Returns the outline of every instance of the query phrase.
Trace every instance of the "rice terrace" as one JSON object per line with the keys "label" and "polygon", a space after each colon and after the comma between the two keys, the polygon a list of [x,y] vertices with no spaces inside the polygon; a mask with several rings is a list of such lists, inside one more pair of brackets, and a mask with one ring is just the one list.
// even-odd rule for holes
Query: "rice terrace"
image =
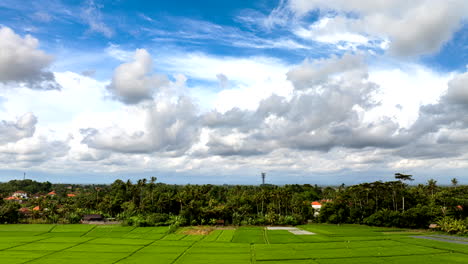
{"label": "rice terrace", "polygon": [[[0,225],[0,262],[12,264],[27,263],[94,263],[98,264],[113,263],[159,263],[163,264],[180,263],[252,263],[273,264],[280,263],[291,264],[314,263],[326,264],[333,263],[466,263],[468,256],[468,242],[465,238],[436,235],[423,231],[351,225],[310,224],[297,227],[314,234],[296,235],[283,228],[246,227],[232,228],[208,228],[208,232],[189,232],[202,228],[198,227],[179,228],[175,233],[167,234],[168,227],[132,227],[116,225],[64,225],[36,224],[18,225]],[[448,242],[433,240],[441,237]],[[422,239],[417,236],[435,239]]]}

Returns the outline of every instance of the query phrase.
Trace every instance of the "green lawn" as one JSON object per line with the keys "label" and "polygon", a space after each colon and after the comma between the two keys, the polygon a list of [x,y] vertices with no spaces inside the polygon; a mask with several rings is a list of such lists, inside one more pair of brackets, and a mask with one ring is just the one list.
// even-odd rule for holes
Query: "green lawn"
{"label": "green lawn", "polygon": [[345,263],[468,263],[468,245],[416,238],[415,234],[430,236],[431,234],[391,228],[379,228],[355,225],[337,225],[313,224],[298,227],[312,232],[316,235],[295,235],[285,230],[266,230],[261,227],[246,227],[215,230],[207,235],[190,235],[179,233],[167,234],[168,227],[156,227],[140,228],[116,226],[72,225],[0,225],[0,263],[72,263],[102,264],[118,263],[199,264],[222,263],[297,264],[310,263],[322,264]]}

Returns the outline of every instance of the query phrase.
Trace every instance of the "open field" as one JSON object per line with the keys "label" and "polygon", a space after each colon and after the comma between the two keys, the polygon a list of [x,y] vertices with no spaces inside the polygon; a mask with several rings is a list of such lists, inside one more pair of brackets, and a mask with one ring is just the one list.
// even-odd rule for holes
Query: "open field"
{"label": "open field", "polygon": [[[436,238],[432,233],[420,232],[408,232],[402,229],[381,228],[353,225],[304,225],[298,227],[312,232],[316,235],[295,235],[285,230],[267,230],[261,227],[243,227],[236,229],[219,229],[205,235],[189,235],[186,228],[174,234],[166,234],[168,227],[156,227],[140,228],[116,226],[70,225],[0,225],[0,262],[13,264],[18,263],[100,263],[156,263],[160,264],[213,263],[249,263],[272,264],[278,263],[291,264],[314,263],[324,264],[341,263],[468,263],[468,245],[451,243],[429,239],[416,238],[420,235],[427,237]],[[464,240],[458,238],[442,237],[447,240]]]}

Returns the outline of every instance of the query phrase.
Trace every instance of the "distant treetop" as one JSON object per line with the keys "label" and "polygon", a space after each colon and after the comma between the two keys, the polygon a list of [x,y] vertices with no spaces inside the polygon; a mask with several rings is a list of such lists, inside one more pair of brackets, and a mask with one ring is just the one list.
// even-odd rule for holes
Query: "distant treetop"
{"label": "distant treetop", "polygon": [[413,180],[412,175],[407,174],[395,173],[395,178],[401,180],[405,181],[408,180],[413,181],[414,179]]}

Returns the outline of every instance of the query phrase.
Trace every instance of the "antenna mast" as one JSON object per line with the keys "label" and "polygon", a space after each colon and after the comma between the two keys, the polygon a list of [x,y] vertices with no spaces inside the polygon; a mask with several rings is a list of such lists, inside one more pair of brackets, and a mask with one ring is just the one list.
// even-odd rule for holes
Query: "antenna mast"
{"label": "antenna mast", "polygon": [[262,181],[262,185],[266,184],[265,183],[265,181],[266,173],[264,172],[261,173]]}

